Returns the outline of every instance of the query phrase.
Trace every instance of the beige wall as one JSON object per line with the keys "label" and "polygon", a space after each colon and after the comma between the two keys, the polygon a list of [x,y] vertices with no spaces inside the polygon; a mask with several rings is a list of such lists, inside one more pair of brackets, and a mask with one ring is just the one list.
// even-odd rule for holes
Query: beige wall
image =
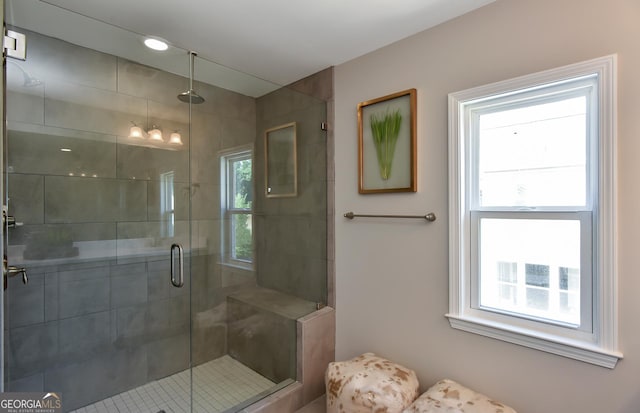
{"label": "beige wall", "polygon": [[[445,24],[336,67],[335,72],[335,158],[337,359],[344,359],[371,350],[416,369],[423,389],[446,376],[511,404],[520,413],[553,412],[573,413],[598,412],[616,413],[640,411],[640,301],[636,297],[640,284],[636,263],[640,234],[640,161],[640,122],[640,1],[634,0],[502,0]],[[618,227],[620,349],[626,357],[612,370],[452,329],[444,315],[448,310],[447,93],[614,53],[618,53]],[[413,87],[418,89],[418,192],[414,194],[361,195],[357,194],[357,103]],[[341,214],[351,210],[361,213],[436,213],[438,220],[434,223],[343,219]]]}

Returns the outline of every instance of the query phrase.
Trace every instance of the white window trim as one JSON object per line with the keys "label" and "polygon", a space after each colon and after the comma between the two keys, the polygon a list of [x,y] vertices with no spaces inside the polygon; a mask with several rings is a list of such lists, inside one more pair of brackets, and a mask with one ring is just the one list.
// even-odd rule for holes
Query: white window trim
{"label": "white window trim", "polygon": [[220,182],[221,186],[220,197],[221,224],[220,229],[220,248],[221,260],[220,264],[230,267],[250,270],[254,269],[255,263],[255,231],[253,234],[252,242],[254,251],[253,254],[253,259],[249,261],[232,258],[229,250],[231,247],[231,215],[236,214],[250,214],[252,221],[254,216],[253,207],[249,211],[239,210],[231,210],[228,205],[230,194],[228,184],[228,160],[239,156],[245,153],[250,154],[252,162],[252,167],[255,172],[255,159],[254,146],[249,144],[223,150],[217,153],[220,165]]}
{"label": "white window trim", "polygon": [[[611,55],[588,61],[449,94],[449,253],[450,289],[448,318],[452,327],[458,329],[613,369],[623,355],[618,350],[618,316],[616,227],[616,55]],[[598,74],[599,135],[598,148],[599,154],[598,163],[599,169],[598,214],[594,225],[597,241],[593,248],[599,259],[593,266],[596,273],[594,285],[593,320],[594,328],[591,340],[574,340],[516,325],[470,315],[470,246],[464,242],[470,239],[470,219],[467,206],[465,158],[462,111],[467,102],[562,80],[593,74]]]}

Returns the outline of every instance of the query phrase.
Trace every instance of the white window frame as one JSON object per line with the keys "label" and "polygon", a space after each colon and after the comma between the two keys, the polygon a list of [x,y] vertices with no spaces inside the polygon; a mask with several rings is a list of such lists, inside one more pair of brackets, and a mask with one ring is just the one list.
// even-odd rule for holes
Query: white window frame
{"label": "white window frame", "polygon": [[[458,329],[613,369],[622,355],[618,350],[618,314],[616,252],[616,117],[616,55],[612,55],[588,61],[449,94],[449,203],[450,255],[449,260],[450,284],[449,311],[446,315],[452,327]],[[591,185],[595,185],[593,212],[593,219],[587,219],[592,226],[592,253],[595,258],[591,260],[593,278],[588,285],[593,287],[588,290],[592,324],[585,329],[578,330],[521,317],[477,309],[477,285],[472,243],[478,235],[470,205],[472,186],[470,177],[472,157],[465,113],[467,106],[478,102],[516,94],[528,89],[592,75],[596,76],[597,93],[596,97],[597,115],[593,130],[597,135],[593,149],[595,156],[587,160],[592,169],[587,173],[592,175]],[[481,211],[480,214],[496,214],[499,218],[503,211]],[[566,214],[566,211],[556,211],[556,215]]]}
{"label": "white window frame", "polygon": [[221,235],[221,251],[222,263],[226,265],[247,269],[253,269],[255,258],[255,232],[252,233],[252,259],[248,260],[238,259],[233,256],[232,252],[234,244],[232,222],[234,215],[249,215],[253,227],[253,202],[251,208],[232,208],[232,202],[233,190],[230,179],[232,178],[230,171],[231,163],[240,160],[247,159],[251,159],[252,163],[252,177],[254,180],[255,165],[253,145],[244,145],[219,152],[218,156],[220,161],[221,205],[222,216]]}

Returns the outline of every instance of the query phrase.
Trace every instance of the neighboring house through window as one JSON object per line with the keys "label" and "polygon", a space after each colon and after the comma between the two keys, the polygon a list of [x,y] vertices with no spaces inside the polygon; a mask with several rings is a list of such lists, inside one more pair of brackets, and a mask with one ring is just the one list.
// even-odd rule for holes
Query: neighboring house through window
{"label": "neighboring house through window", "polygon": [[617,351],[617,320],[615,252],[615,184],[614,173],[615,139],[614,114],[615,56],[603,58],[451,94],[449,98],[450,134],[450,309],[448,316],[453,327],[613,368],[621,356]]}

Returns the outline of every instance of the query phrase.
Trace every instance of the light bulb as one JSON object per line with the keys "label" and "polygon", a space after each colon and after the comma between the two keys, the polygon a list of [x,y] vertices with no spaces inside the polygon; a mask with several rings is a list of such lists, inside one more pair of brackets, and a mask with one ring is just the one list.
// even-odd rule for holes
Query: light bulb
{"label": "light bulb", "polygon": [[168,144],[181,145],[182,145],[181,135],[176,131],[176,132],[171,133]]}
{"label": "light bulb", "polygon": [[133,125],[135,126],[131,126],[129,136],[129,138],[134,138],[139,139],[144,137],[142,129],[140,127]]}
{"label": "light bulb", "polygon": [[154,126],[154,128],[148,131],[149,137],[150,140],[157,141],[163,141],[162,133],[161,130]]}

